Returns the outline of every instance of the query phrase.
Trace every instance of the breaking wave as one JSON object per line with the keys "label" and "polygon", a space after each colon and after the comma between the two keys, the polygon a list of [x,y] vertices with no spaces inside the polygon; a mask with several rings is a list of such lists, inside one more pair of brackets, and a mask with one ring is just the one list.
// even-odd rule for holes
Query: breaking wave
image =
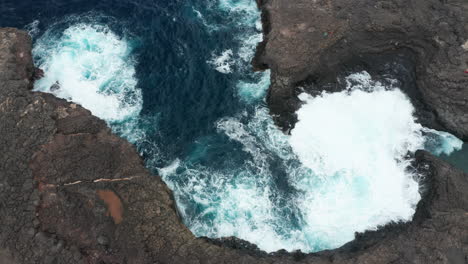
{"label": "breaking wave", "polygon": [[407,221],[411,220],[420,197],[417,175],[409,169],[411,160],[407,155],[423,148],[424,142],[423,127],[417,123],[413,115],[414,109],[409,99],[398,89],[387,89],[377,82],[373,83],[367,72],[348,76],[359,83],[355,86],[348,86],[348,90],[338,93],[325,93],[317,97],[302,94],[300,98],[305,103],[297,113],[298,121],[291,133],[290,141],[293,150],[297,155],[302,164],[311,170],[313,175],[301,175],[294,180],[296,188],[303,191],[299,203],[306,225],[304,230],[313,241],[321,241],[326,248],[337,247],[354,238],[354,233],[375,229],[379,226],[392,222]]}
{"label": "breaking wave", "polygon": [[137,87],[137,80],[135,76],[135,66],[136,62],[132,56],[132,46],[128,40],[115,34],[108,26],[90,23],[73,23],[63,30],[58,29],[61,24],[51,27],[36,41],[33,51],[37,65],[44,70],[46,76],[35,83],[35,90],[52,93],[57,96],[80,104],[89,110],[95,115],[109,122],[120,122],[137,116],[141,110],[143,101],[141,92]]}

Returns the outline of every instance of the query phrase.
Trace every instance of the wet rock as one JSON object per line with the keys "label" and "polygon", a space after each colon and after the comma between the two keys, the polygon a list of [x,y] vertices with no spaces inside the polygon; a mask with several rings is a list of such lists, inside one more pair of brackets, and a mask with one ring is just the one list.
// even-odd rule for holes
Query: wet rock
{"label": "wet rock", "polygon": [[44,77],[44,72],[43,70],[39,68],[35,68],[34,71],[33,78],[34,82],[36,80],[38,80]]}
{"label": "wet rock", "polygon": [[54,92],[59,90],[60,88],[60,84],[57,80],[57,82],[53,84],[50,88],[50,91]]}

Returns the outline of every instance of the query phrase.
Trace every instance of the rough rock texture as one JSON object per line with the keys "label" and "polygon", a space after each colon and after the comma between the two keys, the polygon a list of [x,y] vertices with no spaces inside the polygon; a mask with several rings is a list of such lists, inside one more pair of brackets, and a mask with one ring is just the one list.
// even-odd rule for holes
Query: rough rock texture
{"label": "rough rock texture", "polygon": [[[409,95],[424,103],[424,120],[426,124],[437,128],[441,126],[462,138],[468,139],[468,2],[464,0],[363,0],[356,1],[343,0],[257,0],[261,7],[265,36],[264,42],[259,46],[253,67],[260,70],[269,67],[272,71],[272,84],[269,92],[268,103],[277,123],[285,130],[292,128],[295,122],[295,112],[300,105],[296,97],[299,91],[298,86],[310,91],[334,90],[338,75],[358,69],[370,71],[377,75],[383,72],[401,74],[396,69],[398,65],[389,64],[389,60],[378,58],[385,54],[406,63],[406,72],[415,83],[410,85],[416,90]],[[379,63],[382,69],[380,73],[375,70]]]}
{"label": "rough rock texture", "polygon": [[378,231],[359,234],[356,240],[336,250],[310,254],[280,252],[269,254],[260,251],[252,244],[235,238],[215,239],[195,238],[178,216],[172,193],[158,176],[150,175],[133,146],[124,140],[113,135],[105,123],[80,106],[56,98],[51,95],[30,91],[35,76],[40,78],[40,71],[34,69],[31,57],[31,41],[25,32],[7,28],[0,30],[0,248],[0,263],[200,263],[466,263],[468,254],[468,180],[466,175],[424,152],[417,153],[417,166],[427,173],[427,193],[419,206],[413,222],[385,227]]}

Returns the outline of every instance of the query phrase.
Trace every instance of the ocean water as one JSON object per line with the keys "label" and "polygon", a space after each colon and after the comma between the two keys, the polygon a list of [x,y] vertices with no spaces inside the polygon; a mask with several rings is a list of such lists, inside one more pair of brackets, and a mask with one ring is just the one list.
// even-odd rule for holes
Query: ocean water
{"label": "ocean water", "polygon": [[113,130],[136,145],[150,170],[160,175],[174,192],[182,218],[195,235],[213,237],[236,236],[256,244],[268,253],[281,249],[311,252],[338,247],[353,239],[354,233],[374,229],[386,223],[411,220],[420,197],[420,176],[411,169],[411,152],[425,148],[461,167],[466,165],[467,147],[462,148],[463,142],[449,134],[422,127],[413,116],[414,109],[409,100],[397,87],[386,86],[376,81],[366,71],[348,75],[348,87],[344,92],[316,96],[300,95],[303,105],[297,112],[299,120],[290,136],[284,134],[274,125],[265,102],[270,72],[253,73],[250,64],[257,43],[262,40],[260,17],[254,0],[183,0],[161,1],[139,0],[73,0],[44,0],[39,3],[26,1],[2,1],[0,25],[20,27],[29,31],[34,40],[34,55],[37,65],[45,70],[45,77],[36,83],[35,90],[51,93],[81,104],[109,123]]}

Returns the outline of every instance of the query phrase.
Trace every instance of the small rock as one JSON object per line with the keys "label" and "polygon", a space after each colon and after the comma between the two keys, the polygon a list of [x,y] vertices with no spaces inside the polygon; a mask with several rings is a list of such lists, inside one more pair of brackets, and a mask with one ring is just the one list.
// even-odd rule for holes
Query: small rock
{"label": "small rock", "polygon": [[97,241],[100,245],[107,246],[109,244],[109,240],[106,236],[100,235],[97,239]]}
{"label": "small rock", "polygon": [[35,68],[34,71],[33,78],[34,80],[38,80],[44,77],[44,75],[45,75],[43,70],[39,68]]}
{"label": "small rock", "polygon": [[60,84],[57,80],[57,82],[53,84],[50,88],[50,91],[54,92],[55,91],[59,90],[60,88]]}
{"label": "small rock", "polygon": [[47,235],[43,232],[38,232],[35,236],[34,238],[38,243],[43,244],[45,243],[47,239]]}
{"label": "small rock", "polygon": [[57,243],[52,249],[53,252],[56,253],[60,252],[64,247],[65,242],[63,240],[59,240]]}

